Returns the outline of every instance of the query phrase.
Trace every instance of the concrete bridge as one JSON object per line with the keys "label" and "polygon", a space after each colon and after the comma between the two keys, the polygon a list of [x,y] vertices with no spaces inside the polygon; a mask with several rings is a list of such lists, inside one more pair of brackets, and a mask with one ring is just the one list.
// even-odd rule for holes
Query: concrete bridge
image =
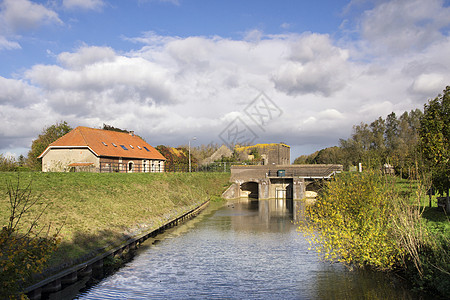
{"label": "concrete bridge", "polygon": [[314,186],[322,180],[327,180],[343,170],[343,165],[267,165],[265,166],[232,166],[230,181],[233,184],[224,192],[223,197],[227,199],[246,198],[256,198],[260,200],[269,199],[285,199],[300,200],[304,198],[306,190],[314,190]]}

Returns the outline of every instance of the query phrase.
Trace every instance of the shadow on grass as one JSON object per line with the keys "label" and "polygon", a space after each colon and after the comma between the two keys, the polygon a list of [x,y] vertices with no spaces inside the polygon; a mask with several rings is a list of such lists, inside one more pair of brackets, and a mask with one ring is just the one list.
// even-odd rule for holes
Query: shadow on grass
{"label": "shadow on grass", "polygon": [[446,244],[450,239],[450,220],[449,216],[442,207],[425,207],[422,216],[427,222],[426,226],[434,236],[434,239],[441,239]]}
{"label": "shadow on grass", "polygon": [[55,273],[61,270],[84,262],[114,247],[119,245],[131,237],[110,229],[106,229],[94,234],[78,232],[74,235],[73,242],[62,241],[58,248],[53,255],[49,263],[49,266],[43,274],[50,274]]}
{"label": "shadow on grass", "polygon": [[423,207],[424,211],[423,212],[422,217],[430,221],[435,222],[449,222],[449,217],[445,211],[444,208],[440,207]]}

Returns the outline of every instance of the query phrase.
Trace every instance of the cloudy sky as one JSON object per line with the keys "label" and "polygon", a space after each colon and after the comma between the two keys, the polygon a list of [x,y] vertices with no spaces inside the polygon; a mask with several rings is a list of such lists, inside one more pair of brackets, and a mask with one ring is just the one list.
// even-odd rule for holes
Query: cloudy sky
{"label": "cloudy sky", "polygon": [[422,107],[428,99],[436,97],[450,82],[450,1],[446,0],[346,0],[289,1],[231,0],[0,0],[0,153],[7,155],[27,154],[32,142],[44,127],[66,120],[72,127],[85,126],[100,128],[103,123],[134,131],[155,146],[161,144],[175,146],[186,144],[191,140],[191,145],[215,144],[284,142],[292,146],[291,158],[337,144],[340,138],[348,138],[354,124],[372,121],[393,111],[399,113]]}

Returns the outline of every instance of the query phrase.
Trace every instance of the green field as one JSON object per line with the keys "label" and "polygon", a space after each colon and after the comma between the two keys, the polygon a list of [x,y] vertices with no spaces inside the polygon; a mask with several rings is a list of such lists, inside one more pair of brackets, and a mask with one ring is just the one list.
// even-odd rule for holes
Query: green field
{"label": "green field", "polygon": [[98,173],[40,173],[24,172],[19,174],[11,172],[0,173],[0,225],[4,225],[8,222],[9,214],[9,201],[6,184],[8,180],[17,186],[18,175],[20,180],[20,187],[25,188],[31,181],[32,197],[39,197],[38,201],[24,221],[24,225],[33,220],[46,205],[50,204],[39,220],[39,224],[44,225],[51,224],[51,231],[55,232],[60,229],[61,244],[51,260],[51,265],[55,266],[61,264],[70,265],[84,256],[94,253],[96,249],[120,243],[126,237],[157,228],[163,223],[178,216],[209,199],[213,200],[218,199],[228,185],[229,173],[148,173],[144,174]]}
{"label": "green field", "polygon": [[433,195],[431,198],[431,208],[430,205],[430,198],[423,189],[422,192],[419,196],[418,191],[419,184],[417,181],[413,181],[405,179],[396,178],[392,181],[395,182],[395,187],[400,195],[407,196],[411,199],[411,203],[414,205],[420,205],[422,214],[422,217],[425,221],[428,228],[434,235],[442,235],[450,240],[450,225],[449,216],[447,215],[442,207],[438,207],[437,202],[437,195]]}

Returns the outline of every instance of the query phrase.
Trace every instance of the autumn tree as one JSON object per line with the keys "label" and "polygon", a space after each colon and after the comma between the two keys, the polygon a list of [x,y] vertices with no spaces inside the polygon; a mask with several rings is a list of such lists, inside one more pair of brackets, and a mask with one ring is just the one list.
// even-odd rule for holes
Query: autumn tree
{"label": "autumn tree", "polygon": [[420,119],[423,114],[421,110],[417,109],[409,112],[405,112],[399,117],[398,143],[397,148],[393,155],[397,158],[396,165],[396,170],[401,176],[405,176],[411,177],[412,173],[415,168],[416,162],[420,162],[420,157],[418,154],[418,139],[419,135]]}
{"label": "autumn tree", "polygon": [[317,155],[318,155],[319,151],[317,151],[313,153],[308,155],[302,155],[298,157],[295,159],[293,164],[314,164],[314,160]]}
{"label": "autumn tree", "polygon": [[353,126],[353,132],[351,138],[346,140],[342,139],[340,141],[340,145],[343,150],[343,154],[344,166],[346,168],[350,165],[355,165],[360,162],[366,165],[370,165],[370,161],[368,153],[370,149],[372,138],[372,133],[368,124],[362,122],[359,125]]}
{"label": "autumn tree", "polygon": [[44,128],[42,132],[37,139],[33,140],[31,147],[31,149],[28,153],[27,163],[30,168],[36,170],[40,170],[41,166],[41,163],[38,157],[48,146],[50,144],[66,134],[72,130],[72,128],[66,121],[62,121],[48,127]]}
{"label": "autumn tree", "polygon": [[14,171],[17,169],[18,165],[18,164],[14,158],[10,156],[5,156],[2,154],[0,154],[0,171]]}
{"label": "autumn tree", "polygon": [[441,194],[446,193],[449,195],[450,181],[449,183],[450,173],[450,100],[450,86],[447,86],[442,95],[438,95],[435,99],[429,101],[424,107],[424,113],[420,121],[420,148],[424,158],[428,163],[432,172],[433,184]]}
{"label": "autumn tree", "polygon": [[393,112],[387,116],[385,123],[385,139],[386,147],[389,152],[390,153],[394,153],[397,148],[398,148],[399,138],[399,121],[396,116],[397,115]]}

